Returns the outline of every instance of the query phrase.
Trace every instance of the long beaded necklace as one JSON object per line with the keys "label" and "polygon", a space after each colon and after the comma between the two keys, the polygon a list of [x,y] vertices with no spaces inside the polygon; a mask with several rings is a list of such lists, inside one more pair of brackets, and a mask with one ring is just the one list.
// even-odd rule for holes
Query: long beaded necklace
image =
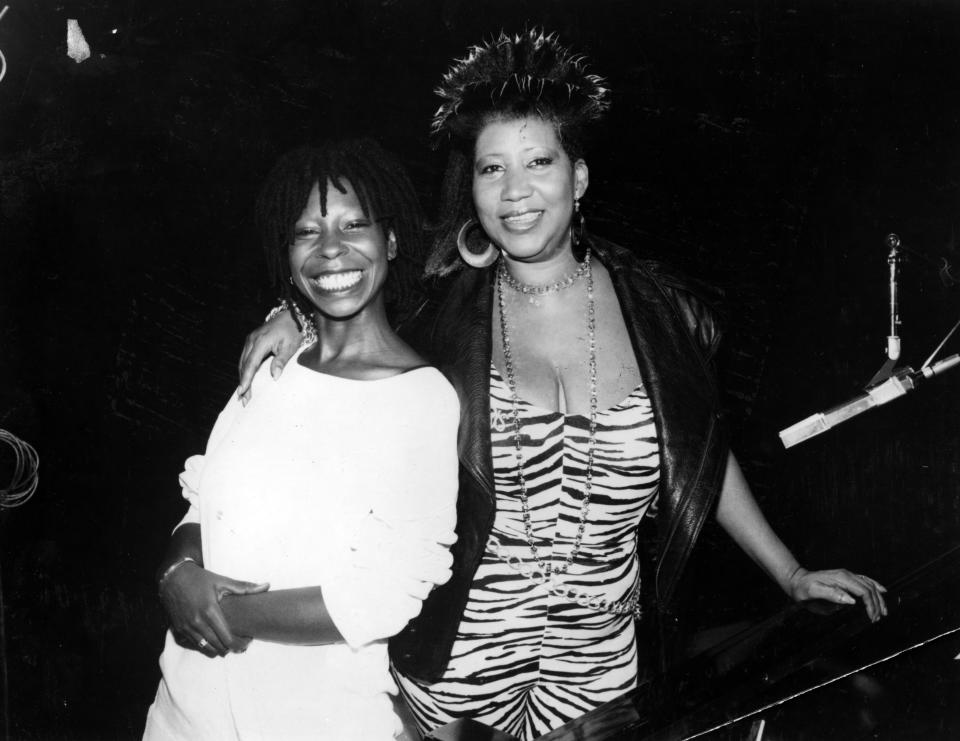
{"label": "long beaded necklace", "polygon": [[[508,328],[504,295],[504,286],[508,277],[505,262],[501,261],[498,267],[497,282],[499,317],[507,382],[511,395],[515,458],[517,462],[517,473],[520,489],[520,498],[525,536],[535,562],[541,571],[548,576],[565,574],[580,551],[587,520],[591,495],[596,435],[597,397],[597,366],[595,328],[596,324],[593,277],[590,265],[591,254],[588,248],[581,268],[574,275],[585,274],[587,278],[587,326],[589,349],[589,381],[590,403],[588,457],[584,487],[584,495],[581,507],[578,527],[573,546],[562,564],[556,567],[543,561],[534,540],[526,481],[523,471],[523,461],[521,437],[521,425],[514,364]],[[551,290],[560,290],[563,279]],[[522,285],[514,280],[510,285]],[[571,285],[575,278],[568,277]],[[550,286],[543,293],[550,292]]]}

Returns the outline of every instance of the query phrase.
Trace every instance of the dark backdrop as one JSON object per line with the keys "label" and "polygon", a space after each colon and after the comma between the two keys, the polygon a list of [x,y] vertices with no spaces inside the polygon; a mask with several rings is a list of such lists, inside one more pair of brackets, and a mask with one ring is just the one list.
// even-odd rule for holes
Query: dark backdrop
{"label": "dark backdrop", "polygon": [[[410,0],[213,2],[206,0],[10,0],[0,33],[8,68],[0,92],[0,425],[36,446],[41,458],[40,488],[29,504],[0,513],[5,731],[13,739],[137,739],[156,685],[163,627],[152,571],[183,505],[175,478],[185,457],[201,448],[213,419],[236,383],[235,366],[243,338],[273,303],[253,237],[249,208],[257,185],[279,151],[307,139],[343,133],[372,133],[404,157],[428,205],[442,164],[428,149],[426,130],[436,103],[430,91],[454,54],[499,30],[539,22],[588,54],[615,91],[609,129],[590,158],[591,186],[584,205],[591,228],[646,255],[661,257],[720,288],[728,335],[721,363],[730,423],[740,457],[772,522],[809,567],[844,565],[888,582],[957,541],[958,377],[944,376],[913,395],[785,452],[776,431],[857,393],[882,362],[887,329],[885,234],[895,230],[916,253],[903,268],[904,360],[917,367],[960,314],[960,292],[937,278],[942,259],[956,263],[960,155],[960,7],[951,2],[613,1],[606,2]],[[695,632],[765,615],[785,598],[711,527],[685,581],[687,625]],[[66,18],[77,18],[94,55],[79,65],[66,56]],[[0,474],[8,481],[13,456],[0,448]]]}

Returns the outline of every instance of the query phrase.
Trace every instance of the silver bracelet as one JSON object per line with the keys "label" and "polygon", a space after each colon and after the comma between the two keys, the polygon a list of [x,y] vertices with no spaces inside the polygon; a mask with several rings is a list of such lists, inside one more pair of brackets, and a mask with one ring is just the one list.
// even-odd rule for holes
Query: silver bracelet
{"label": "silver bracelet", "polygon": [[158,581],[158,592],[162,593],[162,589],[166,581],[172,574],[176,570],[181,566],[188,562],[197,563],[196,559],[186,556],[177,560],[164,570]]}
{"label": "silver bracelet", "polygon": [[285,311],[288,311],[287,301],[284,298],[279,304],[271,309],[264,319],[264,323],[267,323],[273,320],[276,316]]}
{"label": "silver bracelet", "polygon": [[286,299],[282,299],[280,303],[269,312],[264,321],[266,323],[274,319],[276,316],[285,311],[295,314],[301,328],[301,338],[300,347],[312,344],[317,341],[317,334],[312,320],[305,316],[296,304],[291,308]]}

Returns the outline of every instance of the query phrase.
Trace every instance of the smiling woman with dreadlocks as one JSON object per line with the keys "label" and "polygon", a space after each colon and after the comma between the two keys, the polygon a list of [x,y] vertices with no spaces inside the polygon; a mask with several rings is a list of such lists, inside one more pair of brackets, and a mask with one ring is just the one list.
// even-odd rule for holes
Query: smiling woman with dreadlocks
{"label": "smiling woman with dreadlocks", "polygon": [[253,380],[254,396],[247,405],[233,398],[217,419],[204,455],[190,458],[180,479],[190,512],[175,530],[158,586],[172,624],[160,662],[163,676],[143,737],[149,741],[198,741],[324,739],[393,740],[403,729],[389,696],[395,693],[384,642],[419,612],[424,595],[449,577],[455,516],[457,399],[448,381],[396,335],[387,320],[385,291],[403,254],[415,255],[420,238],[419,212],[412,187],[398,164],[372,141],[358,140],[297,150],[281,159],[264,185],[256,211],[269,261],[276,279],[313,333],[278,383],[270,383],[266,366]]}
{"label": "smiling woman with dreadlocks", "polygon": [[[478,46],[452,67],[437,91],[444,102],[434,118],[433,135],[449,152],[436,241],[426,271],[445,285],[440,305],[422,310],[423,329],[413,338],[454,384],[460,397],[458,534],[452,578],[427,598],[422,614],[391,642],[391,656],[401,691],[424,730],[466,716],[530,740],[636,688],[663,647],[649,644],[671,608],[677,582],[706,518],[714,513],[722,527],[794,599],[823,598],[846,604],[861,598],[873,620],[885,611],[881,585],[844,570],[810,572],[802,568],[764,520],[718,425],[719,394],[710,363],[720,338],[711,312],[694,292],[661,268],[585,231],[581,203],[589,183],[585,141],[609,105],[607,86],[551,35],[531,31]],[[246,393],[250,367],[272,351],[279,366],[297,335],[290,318],[281,317],[249,337],[240,391]],[[641,521],[653,517],[657,527],[649,542],[638,543]],[[655,554],[648,567],[640,555]]]}

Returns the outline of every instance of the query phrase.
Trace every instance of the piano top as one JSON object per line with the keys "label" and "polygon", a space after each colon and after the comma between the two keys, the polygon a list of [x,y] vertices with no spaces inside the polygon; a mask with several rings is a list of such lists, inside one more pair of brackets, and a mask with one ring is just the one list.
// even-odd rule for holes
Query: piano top
{"label": "piano top", "polygon": [[[960,596],[960,549],[959,545],[888,585],[888,617],[871,624],[861,605],[845,606],[819,601],[789,605],[769,617],[719,641],[649,683],[541,737],[538,741],[672,741],[683,739],[760,741],[772,728],[778,741],[824,738],[872,738],[879,728],[886,738],[918,737],[952,739],[960,736]],[[512,737],[464,719],[444,727],[431,737],[445,741],[512,741]]]}

